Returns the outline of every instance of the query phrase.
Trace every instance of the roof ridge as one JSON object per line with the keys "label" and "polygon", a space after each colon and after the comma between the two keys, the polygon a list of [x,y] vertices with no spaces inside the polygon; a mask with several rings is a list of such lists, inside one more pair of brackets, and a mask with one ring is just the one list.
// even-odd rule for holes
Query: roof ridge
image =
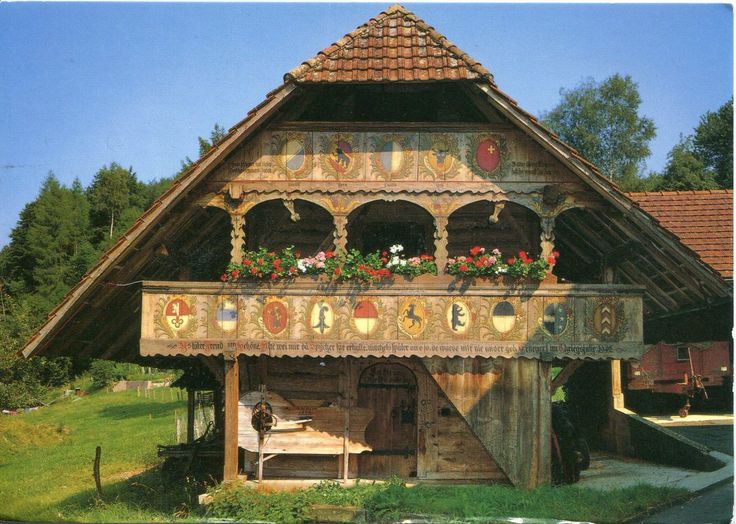
{"label": "roof ridge", "polygon": [[495,80],[488,69],[450,41],[442,34],[414,13],[399,4],[393,4],[381,12],[317,53],[314,57],[306,60],[284,75],[284,82],[298,81],[302,78],[311,70],[344,48],[349,44],[370,30],[374,26],[395,15],[400,15],[401,18],[410,20],[421,30],[437,45],[463,64],[474,73],[495,86]]}

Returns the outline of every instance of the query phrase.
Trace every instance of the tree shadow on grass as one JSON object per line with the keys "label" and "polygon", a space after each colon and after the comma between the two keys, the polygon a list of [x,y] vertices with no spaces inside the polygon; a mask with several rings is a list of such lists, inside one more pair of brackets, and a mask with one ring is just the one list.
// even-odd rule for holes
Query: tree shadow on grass
{"label": "tree shadow on grass", "polygon": [[129,418],[150,416],[155,417],[173,414],[175,409],[181,409],[181,403],[177,401],[161,402],[144,400],[134,404],[126,404],[107,406],[99,410],[98,415],[116,420],[120,420]]}
{"label": "tree shadow on grass", "polygon": [[166,482],[161,472],[161,466],[156,466],[123,480],[102,483],[103,496],[99,498],[94,487],[94,481],[90,478],[90,488],[79,492],[59,502],[58,507],[64,520],[102,522],[119,522],[130,521],[149,522],[153,520],[181,520],[190,516],[191,512],[197,508],[197,496],[206,489],[203,483],[187,479],[177,479]]}

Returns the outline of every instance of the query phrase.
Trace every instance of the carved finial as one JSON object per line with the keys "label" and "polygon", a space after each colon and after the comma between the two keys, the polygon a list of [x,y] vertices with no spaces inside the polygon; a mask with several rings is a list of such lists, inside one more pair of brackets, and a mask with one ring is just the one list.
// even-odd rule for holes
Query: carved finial
{"label": "carved finial", "polygon": [[499,215],[505,206],[505,202],[496,202],[494,205],[494,210],[492,214],[488,219],[489,223],[494,224],[498,223],[499,219]]}
{"label": "carved finial", "polygon": [[285,207],[289,211],[291,222],[295,222],[300,220],[300,216],[295,210],[294,201],[290,199],[285,199],[282,201]]}

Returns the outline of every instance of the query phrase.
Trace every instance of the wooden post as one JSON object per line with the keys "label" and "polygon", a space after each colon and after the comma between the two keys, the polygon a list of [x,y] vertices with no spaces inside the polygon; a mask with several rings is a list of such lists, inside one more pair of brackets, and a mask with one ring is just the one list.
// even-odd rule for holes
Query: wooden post
{"label": "wooden post", "polygon": [[448,217],[438,216],[434,216],[435,226],[434,238],[435,242],[435,251],[434,255],[437,267],[438,273],[442,274],[447,264],[448,252],[447,253],[448,236],[447,229]]}
{"label": "wooden post", "polygon": [[95,481],[97,493],[98,497],[102,498],[102,490],[100,476],[101,445],[96,447],[94,464],[93,465],[93,476]]}
{"label": "wooden post", "polygon": [[238,469],[238,416],[239,392],[239,367],[237,356],[225,354],[225,363],[224,386],[224,459],[223,480],[224,482],[236,480]]}
{"label": "wooden post", "polygon": [[336,249],[345,251],[347,244],[347,216],[335,214],[333,219],[334,219],[335,230],[334,233],[334,242]]}
{"label": "wooden post", "polygon": [[555,224],[555,217],[551,216],[547,216],[545,217],[541,217],[540,222],[540,256],[544,258],[551,256],[555,246],[554,242],[555,238],[554,230]]}
{"label": "wooden post", "polygon": [[195,392],[191,389],[187,389],[187,443],[190,444],[194,441],[194,424],[195,412],[194,414],[195,406]]}
{"label": "wooden post", "polygon": [[245,217],[237,212],[231,212],[230,214],[232,230],[231,231],[231,262],[235,264],[240,264],[243,259],[243,251],[245,244],[245,231],[244,227],[245,223]]}
{"label": "wooden post", "polygon": [[345,357],[345,368],[347,377],[347,390],[344,401],[344,407],[345,411],[344,418],[344,434],[343,457],[343,482],[347,483],[349,475],[349,450],[350,426],[351,392],[352,394],[351,383],[351,361],[350,357]]}

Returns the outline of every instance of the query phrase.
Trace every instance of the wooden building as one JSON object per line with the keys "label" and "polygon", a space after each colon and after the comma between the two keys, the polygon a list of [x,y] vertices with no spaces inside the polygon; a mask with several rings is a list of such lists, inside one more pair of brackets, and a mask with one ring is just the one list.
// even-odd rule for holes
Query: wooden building
{"label": "wooden building", "polygon": [[[74,355],[127,361],[144,357],[172,365],[196,361],[207,367],[224,386],[224,480],[235,479],[240,469],[250,472],[260,450],[264,477],[377,477],[396,475],[423,480],[503,482],[526,488],[550,481],[550,370],[552,362],[611,361],[615,394],[620,361],[641,357],[647,319],[698,305],[708,297],[731,298],[725,281],[576,152],[498,88],[490,72],[405,8],[395,4],[285,75],[283,84],[276,88],[146,211],[55,309],[24,350],[24,355]],[[220,282],[227,263],[243,264],[243,250],[278,250],[291,246],[307,256],[324,251],[386,249],[401,243],[407,256],[432,255],[440,272],[407,279],[399,276],[369,285],[332,278],[302,276],[270,282]],[[471,279],[444,274],[446,264],[476,246],[547,260],[557,249],[561,254],[551,279],[521,282],[500,277]],[[277,417],[274,427],[262,426],[266,406]]]}

